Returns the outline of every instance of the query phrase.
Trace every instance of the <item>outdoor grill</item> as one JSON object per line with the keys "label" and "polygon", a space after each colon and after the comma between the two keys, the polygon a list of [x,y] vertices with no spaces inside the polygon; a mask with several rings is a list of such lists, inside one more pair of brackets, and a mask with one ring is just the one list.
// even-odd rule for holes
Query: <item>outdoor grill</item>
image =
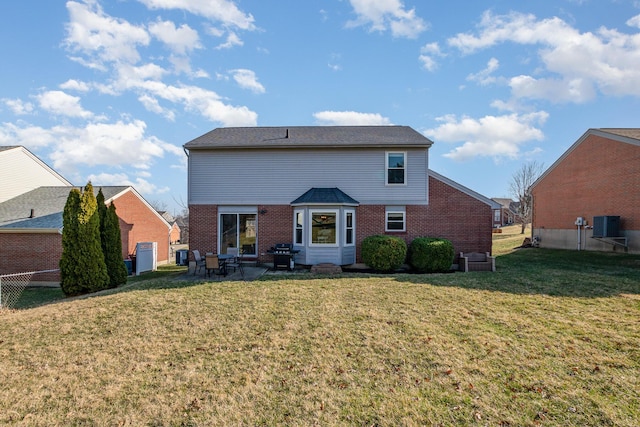
{"label": "outdoor grill", "polygon": [[294,256],[298,251],[293,250],[293,244],[289,243],[278,243],[268,252],[273,255],[274,265],[274,270],[281,268],[293,270],[294,264]]}

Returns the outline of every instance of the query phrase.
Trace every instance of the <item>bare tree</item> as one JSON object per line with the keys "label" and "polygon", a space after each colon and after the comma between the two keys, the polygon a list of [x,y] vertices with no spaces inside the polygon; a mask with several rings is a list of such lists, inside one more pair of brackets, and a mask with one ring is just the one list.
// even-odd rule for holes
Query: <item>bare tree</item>
{"label": "bare tree", "polygon": [[530,223],[532,218],[532,197],[530,191],[531,185],[537,180],[544,170],[543,164],[536,161],[532,161],[524,164],[512,176],[510,184],[510,193],[518,202],[518,216],[517,220],[521,223],[521,234],[524,234],[526,225]]}

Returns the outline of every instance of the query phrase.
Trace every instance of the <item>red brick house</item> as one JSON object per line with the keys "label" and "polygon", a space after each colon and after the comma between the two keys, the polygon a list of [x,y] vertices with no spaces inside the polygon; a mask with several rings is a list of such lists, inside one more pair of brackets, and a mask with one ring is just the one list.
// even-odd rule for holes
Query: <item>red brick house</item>
{"label": "red brick house", "polygon": [[[0,274],[57,269],[62,252],[62,214],[67,198],[72,187],[40,187],[0,203],[0,245],[3,255],[0,259]],[[117,215],[120,219],[123,256],[125,258],[134,253],[137,242],[157,242],[157,264],[166,264],[169,260],[169,238],[170,226],[164,218],[149,205],[136,190],[129,186],[107,186],[102,188],[106,204],[115,203]],[[59,278],[58,273],[39,276],[36,280],[54,281]],[[96,194],[100,188],[95,187]]]}
{"label": "red brick house", "polygon": [[348,265],[361,262],[360,248],[363,238],[376,234],[400,236],[409,243],[416,237],[442,237],[453,241],[456,252],[491,251],[492,210],[499,207],[495,202],[428,169],[428,150],[433,142],[407,126],[331,126],[325,127],[276,127],[218,128],[187,143],[184,147],[188,152],[188,188],[190,248],[221,253],[232,247],[242,248],[246,257],[267,263],[272,260],[268,252],[276,243],[291,243],[298,252],[295,262],[306,265],[325,263]]}
{"label": "red brick house", "polygon": [[541,176],[532,186],[533,206],[532,235],[541,247],[599,251],[624,250],[640,254],[640,129],[622,129],[589,129],[552,165]]}

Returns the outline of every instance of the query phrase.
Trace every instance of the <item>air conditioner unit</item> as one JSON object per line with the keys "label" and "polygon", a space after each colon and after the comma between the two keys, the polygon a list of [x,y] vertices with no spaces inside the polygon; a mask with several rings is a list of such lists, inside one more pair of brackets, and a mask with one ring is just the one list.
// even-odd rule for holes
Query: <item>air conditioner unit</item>
{"label": "air conditioner unit", "polygon": [[594,216],[593,221],[593,237],[619,237],[620,235],[619,227],[620,221],[620,216]]}

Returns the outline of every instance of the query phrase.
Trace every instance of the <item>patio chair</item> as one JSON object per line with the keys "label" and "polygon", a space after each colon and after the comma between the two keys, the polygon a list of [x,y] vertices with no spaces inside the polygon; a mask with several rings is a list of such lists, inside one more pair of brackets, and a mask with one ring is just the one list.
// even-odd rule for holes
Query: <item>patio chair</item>
{"label": "patio chair", "polygon": [[232,260],[227,261],[226,266],[227,268],[231,267],[234,268],[234,272],[237,270],[235,269],[239,270],[242,278],[244,281],[244,272],[243,268],[242,259],[243,251],[238,251],[238,249],[236,248],[228,248],[227,253],[230,254],[229,250],[234,249],[236,254],[235,258]]}
{"label": "patio chair", "polygon": [[228,249],[227,247],[227,255],[230,255],[234,257],[226,260],[226,264],[227,268],[233,268],[235,272],[239,266],[238,265],[238,260],[239,252],[238,248],[233,247],[229,247]]}
{"label": "patio chair", "polygon": [[221,276],[225,274],[224,270],[221,266],[217,255],[207,255],[205,258],[205,268],[207,277],[210,277],[212,272],[217,276]]}
{"label": "patio chair", "polygon": [[194,274],[195,276],[197,272],[204,267],[205,267],[205,261],[203,257],[200,254],[199,250],[193,250],[192,253],[194,257],[195,263]]}

